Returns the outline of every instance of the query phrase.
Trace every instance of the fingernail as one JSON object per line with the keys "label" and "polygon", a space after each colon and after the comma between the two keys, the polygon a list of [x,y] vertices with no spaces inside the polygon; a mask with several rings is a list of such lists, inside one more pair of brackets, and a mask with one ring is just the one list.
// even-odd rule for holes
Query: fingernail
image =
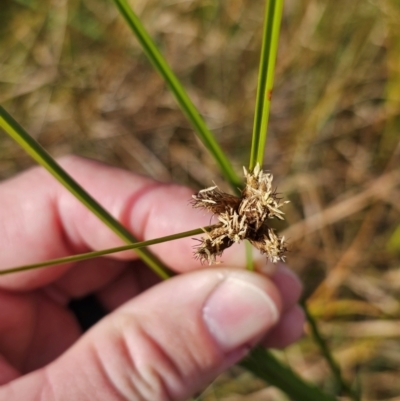
{"label": "fingernail", "polygon": [[225,352],[230,352],[242,346],[249,345],[263,333],[275,324],[278,319],[278,309],[274,302],[263,289],[250,282],[234,277],[228,277],[220,284],[215,289],[211,294],[205,304],[203,311],[204,320],[211,334]]}

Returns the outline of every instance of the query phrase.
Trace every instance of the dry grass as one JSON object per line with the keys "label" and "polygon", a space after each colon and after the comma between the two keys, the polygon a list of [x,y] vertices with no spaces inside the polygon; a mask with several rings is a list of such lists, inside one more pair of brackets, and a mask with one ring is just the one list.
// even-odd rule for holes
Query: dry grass
{"label": "dry grass", "polygon": [[[289,227],[284,230],[290,245],[288,262],[303,278],[310,304],[347,378],[353,381],[358,375],[364,390],[364,400],[398,400],[400,396],[400,242],[393,234],[399,226],[400,168],[400,38],[398,31],[400,8],[395,0],[366,1],[326,0],[286,0],[265,164],[273,173],[280,189],[291,202],[286,208]],[[160,180],[173,180],[199,188],[209,187],[213,179],[222,190],[226,189],[214,163],[194,136],[191,129],[162,82],[146,61],[134,39],[109,1],[79,0],[3,0],[0,22],[0,101],[54,156],[74,152],[152,175]],[[248,162],[257,76],[263,2],[236,0],[216,2],[210,0],[174,1],[136,0],[135,8],[188,90],[238,170]],[[250,379],[248,374],[236,369],[223,377],[203,395],[203,400],[247,401],[266,400],[285,400],[285,396],[273,389],[262,390],[262,383]],[[286,350],[284,357],[297,371],[328,389],[332,387],[330,375],[313,342],[307,338]],[[0,177],[5,178],[32,164],[29,158],[3,135],[0,141]],[[236,377],[236,381],[227,380],[229,375]]]}

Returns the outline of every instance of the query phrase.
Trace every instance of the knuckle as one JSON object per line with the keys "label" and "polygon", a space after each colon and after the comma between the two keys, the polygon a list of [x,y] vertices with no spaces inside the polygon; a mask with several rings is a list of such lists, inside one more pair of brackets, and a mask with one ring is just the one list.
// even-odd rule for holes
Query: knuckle
{"label": "knuckle", "polygon": [[[104,354],[104,345],[96,351],[101,368],[108,382],[124,400],[159,401],[172,401],[177,399],[177,389],[182,388],[183,382],[181,373],[170,356],[157,341],[131,315],[120,314],[114,324],[106,345],[111,351]],[[106,354],[112,357],[105,358]]]}

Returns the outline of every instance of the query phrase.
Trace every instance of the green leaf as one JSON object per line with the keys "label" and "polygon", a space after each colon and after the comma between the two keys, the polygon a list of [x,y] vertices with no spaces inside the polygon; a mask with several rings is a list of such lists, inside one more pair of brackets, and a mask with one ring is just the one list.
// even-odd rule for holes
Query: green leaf
{"label": "green leaf", "polygon": [[209,129],[185,90],[149,35],[137,16],[128,4],[126,0],[114,0],[115,4],[135,35],[142,47],[145,53],[155,68],[165,81],[173,94],[182,110],[193,126],[199,137],[216,161],[225,177],[235,191],[242,185],[242,181],[235,172],[230,162],[216,141],[213,134]]}
{"label": "green leaf", "polygon": [[392,253],[395,254],[400,253],[400,226],[398,226],[392,234],[386,246],[387,250]]}
{"label": "green leaf", "polygon": [[137,249],[149,246],[190,236],[204,233],[204,232],[212,229],[216,226],[208,226],[206,227],[200,228],[150,240],[138,242],[128,245],[97,251],[95,251],[49,260],[42,262],[0,270],[0,275],[5,275],[41,268],[80,261],[124,251],[129,250]]}
{"label": "green leaf", "polygon": [[335,360],[329,347],[327,343],[320,333],[317,323],[314,318],[309,311],[306,303],[304,299],[301,303],[315,342],[316,342],[320,349],[322,354],[326,361],[334,377],[336,383],[337,391],[339,394],[345,393],[354,400],[358,401],[359,397],[356,391],[354,391],[348,383],[344,379],[342,375],[341,369],[339,365]]}
{"label": "green leaf", "polygon": [[280,389],[295,400],[308,401],[336,401],[335,398],[322,392],[321,390],[312,384],[305,381],[301,378],[293,371],[289,367],[285,366],[278,361],[273,354],[262,347],[258,346],[252,350],[249,356],[239,363],[240,365],[250,371],[258,377],[275,386]]}
{"label": "green leaf", "polygon": [[[22,128],[2,106],[0,106],[0,126],[37,162],[45,168],[67,189],[113,231],[127,243],[137,242],[136,238],[123,226],[116,220],[70,176],[64,171],[61,167],[41,145]],[[149,251],[145,249],[141,249],[136,252],[161,278],[169,278],[173,273]]]}
{"label": "green leaf", "polygon": [[267,133],[267,129],[273,85],[276,58],[278,46],[280,26],[281,22],[283,5],[283,0],[269,0],[266,5],[265,12],[262,46],[259,71],[255,115],[254,119],[252,141],[249,169],[251,172],[258,162],[261,166],[263,163]]}

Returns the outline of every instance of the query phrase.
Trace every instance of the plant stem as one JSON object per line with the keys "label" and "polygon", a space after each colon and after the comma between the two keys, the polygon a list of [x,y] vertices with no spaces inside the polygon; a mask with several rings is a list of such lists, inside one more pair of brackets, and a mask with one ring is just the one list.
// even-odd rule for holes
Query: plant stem
{"label": "plant stem", "polygon": [[253,247],[249,241],[245,241],[246,259],[246,269],[250,271],[254,271],[255,269],[252,251],[253,249]]}
{"label": "plant stem", "polygon": [[137,249],[153,245],[186,237],[193,235],[201,234],[214,228],[217,225],[213,225],[196,229],[167,236],[145,241],[135,243],[123,246],[98,251],[94,251],[81,254],[64,257],[50,260],[33,264],[25,265],[7,269],[0,270],[0,275],[4,275],[41,268],[68,263],[81,261],[88,259],[107,255],[123,251]]}
{"label": "plant stem", "polygon": [[242,181],[235,172],[229,160],[219,146],[214,137],[185,90],[172,70],[145,29],[140,20],[129,5],[126,0],[114,0],[115,4],[133,32],[141,45],[145,53],[155,68],[165,81],[176,99],[179,105],[195,129],[199,137],[219,165],[220,169],[235,192],[243,185]]}
{"label": "plant stem", "polygon": [[[120,223],[116,220],[67,173],[59,165],[43,147],[20,126],[4,108],[0,105],[0,125],[6,132],[11,137],[37,162],[45,168],[67,189],[113,231],[127,243],[132,243],[137,242],[136,238]],[[136,252],[163,280],[169,277],[173,274],[158,258],[149,251],[145,249],[141,249]]]}
{"label": "plant stem", "polygon": [[275,358],[273,354],[260,346],[255,347],[247,357],[239,363],[241,366],[249,370],[258,377],[279,388],[295,400],[308,401],[336,401],[335,398],[322,392],[322,391],[310,383],[306,382],[301,378],[292,370],[288,367],[283,365]]}
{"label": "plant stem", "polygon": [[357,395],[343,378],[340,367],[334,359],[328,346],[325,340],[319,331],[317,324],[315,320],[309,311],[305,301],[303,300],[301,303],[304,311],[314,339],[318,345],[320,349],[323,356],[327,362],[335,378],[338,389],[340,395],[343,391],[354,400],[357,401],[359,400],[359,396]]}
{"label": "plant stem", "polygon": [[280,26],[281,22],[283,6],[283,0],[269,0],[265,8],[265,14],[261,54],[260,61],[257,93],[253,131],[249,170],[252,171],[258,162],[261,166],[263,163],[267,134],[267,130],[274,77],[275,65],[278,46]]}

